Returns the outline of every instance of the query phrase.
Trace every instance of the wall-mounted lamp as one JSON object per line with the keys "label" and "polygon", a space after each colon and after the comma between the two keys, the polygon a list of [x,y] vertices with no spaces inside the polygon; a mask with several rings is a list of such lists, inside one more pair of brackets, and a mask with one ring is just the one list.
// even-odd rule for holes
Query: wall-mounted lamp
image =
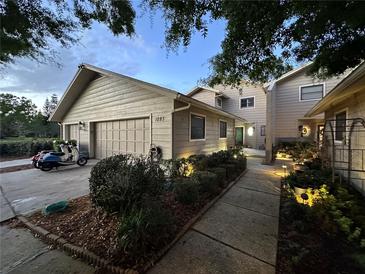
{"label": "wall-mounted lamp", "polygon": [[80,129],[84,129],[85,127],[85,123],[86,122],[80,121],[78,122],[79,126]]}
{"label": "wall-mounted lamp", "polygon": [[253,136],[254,134],[255,127],[252,127],[252,126],[248,128],[247,132],[249,136]]}

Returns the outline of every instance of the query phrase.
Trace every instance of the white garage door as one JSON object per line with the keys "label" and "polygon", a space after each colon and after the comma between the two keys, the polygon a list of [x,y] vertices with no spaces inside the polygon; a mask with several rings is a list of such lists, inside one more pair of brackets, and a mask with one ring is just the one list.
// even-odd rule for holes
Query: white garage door
{"label": "white garage door", "polygon": [[128,153],[138,155],[146,155],[149,150],[150,139],[149,118],[144,118],[142,119],[135,119],[101,122],[95,123],[95,157],[100,159],[114,155]]}

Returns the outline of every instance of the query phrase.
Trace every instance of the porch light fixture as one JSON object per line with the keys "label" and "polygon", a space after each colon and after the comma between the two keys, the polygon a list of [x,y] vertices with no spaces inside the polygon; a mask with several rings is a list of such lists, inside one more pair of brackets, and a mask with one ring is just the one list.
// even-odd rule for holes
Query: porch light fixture
{"label": "porch light fixture", "polygon": [[253,136],[254,132],[254,127],[249,127],[247,132],[249,136]]}

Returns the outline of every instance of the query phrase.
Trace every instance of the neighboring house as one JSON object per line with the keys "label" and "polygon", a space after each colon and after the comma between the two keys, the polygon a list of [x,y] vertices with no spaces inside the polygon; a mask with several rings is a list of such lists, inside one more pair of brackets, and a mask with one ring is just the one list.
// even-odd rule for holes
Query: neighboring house
{"label": "neighboring house", "polygon": [[307,75],[308,70],[311,65],[310,63],[287,73],[275,80],[265,86],[267,96],[266,149],[266,161],[271,163],[273,147],[284,141],[306,140],[320,142],[321,140],[321,134],[324,124],[324,117],[322,113],[309,118],[304,115],[309,110],[331,90],[345,76],[329,78],[325,80],[317,79]]}
{"label": "neighboring house", "polygon": [[341,172],[358,189],[365,195],[365,63],[362,63],[332,89],[322,100],[318,102],[307,112],[305,116],[311,118],[324,113],[325,124],[324,137],[324,151],[331,164],[336,170]]}
{"label": "neighboring house", "polygon": [[186,95],[206,103],[238,116],[246,118],[249,124],[236,124],[235,133],[236,145],[241,145],[258,149],[265,149],[266,119],[266,97],[265,90],[259,85],[255,86],[247,83],[242,83],[240,87],[237,88],[229,86],[219,85],[213,88],[205,87],[196,87]]}
{"label": "neighboring house", "polygon": [[59,122],[61,126],[63,139],[77,139],[81,151],[87,152],[89,156],[101,159],[115,154],[126,153],[147,155],[152,144],[161,148],[164,159],[184,157],[194,154],[209,153],[234,146],[234,129],[237,124],[243,124],[247,122],[242,118],[169,89],[148,83],[86,64],[82,64],[60,101],[50,120]]}

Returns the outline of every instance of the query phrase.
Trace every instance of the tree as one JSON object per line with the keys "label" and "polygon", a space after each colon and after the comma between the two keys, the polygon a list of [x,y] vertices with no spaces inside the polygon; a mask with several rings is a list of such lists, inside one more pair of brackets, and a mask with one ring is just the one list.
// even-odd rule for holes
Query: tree
{"label": "tree", "polygon": [[264,82],[283,73],[290,68],[289,64],[293,62],[301,62],[314,61],[309,72],[321,77],[328,77],[343,73],[346,69],[354,67],[364,60],[365,54],[365,2],[355,1],[257,1],[203,0],[192,1],[184,0],[150,0],[147,4],[153,9],[161,9],[167,22],[165,43],[168,49],[176,49],[181,45],[186,46],[190,44],[192,33],[197,31],[205,36],[208,32],[209,22],[213,20],[223,20],[227,23],[225,37],[221,45],[222,51],[211,59],[212,74],[206,81],[212,85],[224,82],[230,84],[237,84],[244,78],[259,82]]}
{"label": "tree", "polygon": [[0,64],[5,64],[13,61],[15,57],[25,57],[35,59],[39,61],[45,61],[54,60],[54,49],[51,48],[55,41],[66,47],[71,45],[77,42],[76,33],[81,29],[90,28],[93,21],[97,21],[103,23],[116,35],[122,34],[131,35],[134,33],[134,24],[135,13],[131,5],[130,1],[126,0],[117,1],[113,0],[102,0],[98,1],[90,0],[58,0],[54,1],[22,0],[4,0],[0,2],[0,20],[1,24],[0,33],[1,46],[0,55]]}
{"label": "tree", "polygon": [[[272,1],[192,0],[142,0],[146,8],[162,10],[167,25],[165,43],[169,50],[177,49],[181,45],[186,47],[190,44],[192,33],[197,31],[204,36],[208,34],[209,22],[222,19],[226,24],[225,37],[221,45],[222,51],[210,60],[212,72],[206,81],[212,85],[220,83],[234,84],[240,82],[243,78],[258,82],[264,82],[283,73],[289,69],[291,63],[313,61],[310,72],[322,77],[333,76],[343,73],[347,68],[353,68],[363,60],[365,55],[365,2],[357,1],[296,1],[292,0]],[[4,0],[0,5],[0,18],[2,25],[0,36],[2,43],[0,54],[0,65],[13,61],[15,57],[26,57],[38,60],[52,58],[52,49],[53,41],[57,41],[63,46],[69,46],[76,42],[75,34],[81,29],[90,27],[93,20],[106,24],[113,34],[118,35],[125,34],[130,36],[134,34],[134,26],[135,12],[129,0],[68,0],[46,1],[22,0]]]}
{"label": "tree", "polygon": [[36,106],[31,100],[24,97],[18,97],[12,94],[6,93],[0,93],[0,127],[1,125],[0,133],[0,137],[19,136],[26,135],[29,131],[29,127],[33,119],[37,113]]}
{"label": "tree", "polygon": [[58,96],[56,94],[52,94],[51,96],[50,103],[50,114],[52,114],[55,110],[58,104]]}
{"label": "tree", "polygon": [[50,102],[48,98],[47,97],[43,106],[43,110],[42,108],[43,113],[42,113],[46,118],[47,120],[50,116],[51,112],[51,107]]}

